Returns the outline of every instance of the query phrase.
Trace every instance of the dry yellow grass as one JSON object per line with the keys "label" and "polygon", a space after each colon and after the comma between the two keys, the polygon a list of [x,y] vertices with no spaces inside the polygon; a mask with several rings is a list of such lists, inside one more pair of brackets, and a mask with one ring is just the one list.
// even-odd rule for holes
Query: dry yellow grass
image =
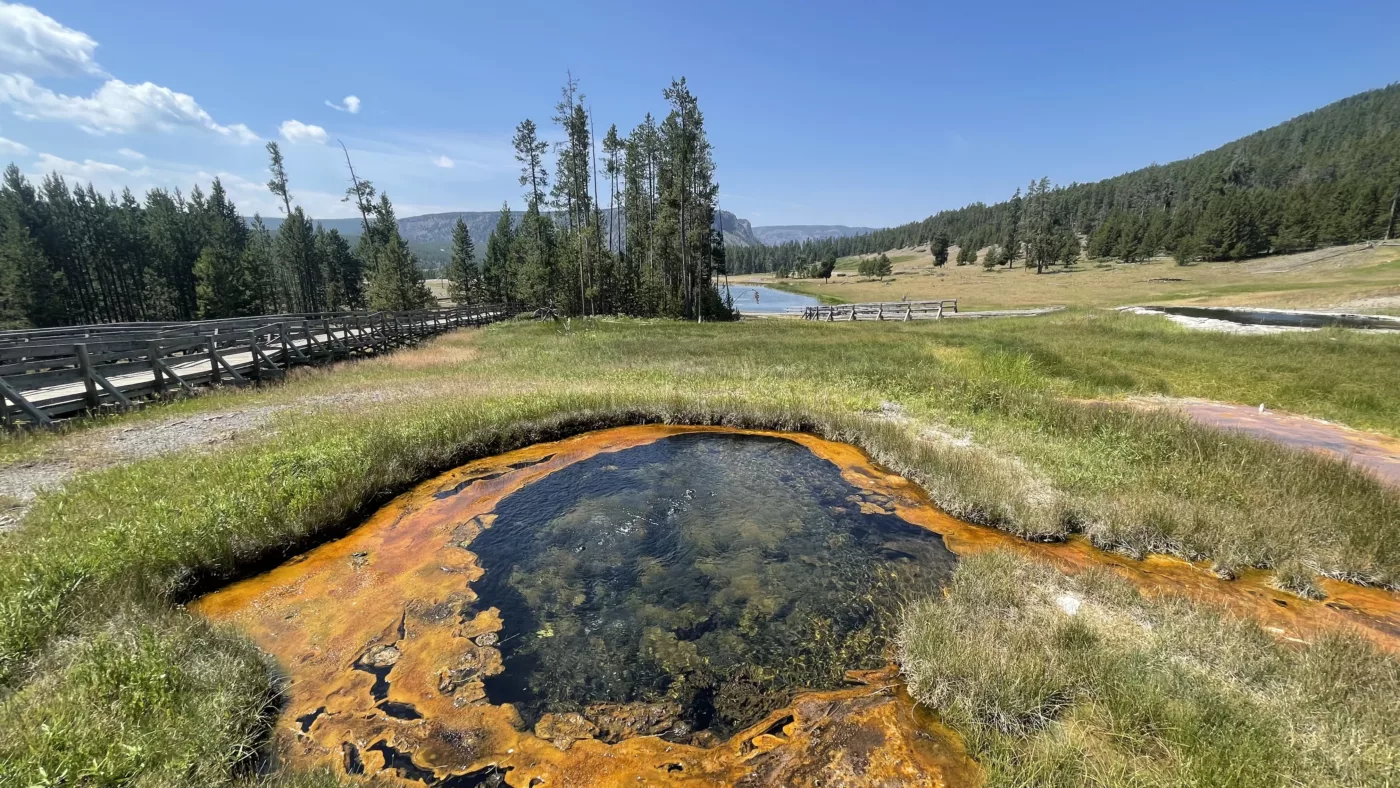
{"label": "dry yellow grass", "polygon": [[465,366],[476,360],[480,353],[475,346],[463,344],[431,343],[415,353],[397,353],[373,360],[389,369],[412,371],[432,370],[437,371]]}
{"label": "dry yellow grass", "polygon": [[[1036,275],[1020,268],[985,271],[981,265],[956,266],[957,248],[952,249],[949,265],[935,269],[926,247],[889,251],[895,274],[882,282],[859,277],[854,270],[857,258],[844,258],[832,280],[787,280],[784,286],[803,293],[854,302],[958,298],[963,309],[1019,308],[1048,305],[1104,307],[1137,304],[1221,305],[1343,309],[1380,313],[1400,313],[1400,245],[1371,248],[1359,245],[1231,263],[1200,263],[1182,267],[1165,258],[1132,265],[1082,262],[1070,270]],[[736,277],[741,282],[773,284],[771,274]]]}

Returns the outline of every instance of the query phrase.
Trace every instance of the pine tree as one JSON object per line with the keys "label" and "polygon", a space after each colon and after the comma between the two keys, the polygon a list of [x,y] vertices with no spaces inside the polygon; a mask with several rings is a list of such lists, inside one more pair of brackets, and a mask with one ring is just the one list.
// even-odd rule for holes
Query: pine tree
{"label": "pine tree", "polygon": [[258,214],[254,214],[243,256],[243,266],[249,278],[249,298],[254,314],[270,314],[290,309],[279,301],[278,275],[274,254],[274,242],[271,234]]}
{"label": "pine tree", "polygon": [[545,191],[548,187],[548,172],[544,165],[544,156],[548,149],[548,143],[538,139],[536,126],[532,120],[527,119],[518,124],[513,141],[516,159],[521,165],[520,185],[529,187],[526,193],[526,202],[538,204],[543,202]]}
{"label": "pine tree", "polygon": [[427,288],[417,261],[401,235],[392,203],[387,193],[381,193],[369,231],[361,240],[361,244],[369,247],[376,262],[369,273],[367,298],[370,310],[405,310],[425,308],[435,305],[436,301]]}
{"label": "pine tree", "polygon": [[1000,247],[996,245],[992,245],[983,259],[983,266],[985,270],[990,270],[997,267],[1002,264],[1001,260],[1002,254]]}
{"label": "pine tree", "polygon": [[321,262],[325,293],[325,304],[330,310],[358,309],[364,307],[363,280],[363,264],[342,235],[335,228],[328,231],[318,227],[315,239],[317,258]]}
{"label": "pine tree", "polygon": [[172,195],[159,188],[148,192],[145,203],[145,231],[149,256],[146,301],[152,305],[152,318],[170,320],[191,320],[197,315],[197,308],[193,264],[200,251],[184,199],[178,192]]}
{"label": "pine tree", "polygon": [[399,311],[426,308],[434,304],[435,300],[427,289],[415,259],[400,235],[395,232],[380,250],[378,264],[371,275],[368,294],[369,308],[378,311],[384,310]]}
{"label": "pine tree", "polygon": [[270,159],[269,169],[272,177],[267,184],[268,189],[273,195],[282,198],[286,215],[290,216],[292,212],[291,197],[288,188],[288,180],[284,165],[284,160],[279,147],[275,141],[269,141],[266,146]]}
{"label": "pine tree", "polygon": [[212,244],[205,247],[196,261],[194,268],[199,319],[217,319],[246,316],[253,313],[249,300],[249,288],[243,264],[242,250],[236,250],[220,244]]}
{"label": "pine tree", "polygon": [[65,309],[61,301],[62,287],[59,273],[45,256],[43,250],[31,235],[14,205],[7,205],[0,215],[0,327],[11,329],[62,325],[66,319]]}
{"label": "pine tree", "polygon": [[623,157],[627,146],[623,139],[619,136],[617,127],[614,123],[609,128],[603,140],[604,163],[604,173],[609,181],[608,230],[607,248],[612,251],[620,252],[623,247],[618,228],[617,204],[619,196],[618,181],[624,177]]}
{"label": "pine tree", "polygon": [[193,204],[196,212],[192,218],[196,232],[202,243],[200,253],[193,266],[196,294],[196,308],[201,320],[246,316],[256,313],[258,305],[254,296],[250,273],[245,266],[244,252],[248,242],[248,229],[233,203],[229,200],[220,180],[215,178],[208,199],[199,194]]}
{"label": "pine tree", "polygon": [[493,302],[510,302],[514,300],[515,284],[512,270],[513,252],[515,237],[512,215],[508,204],[503,204],[496,226],[488,239],[482,265],[482,275],[486,300]]}
{"label": "pine tree", "polygon": [[447,278],[450,283],[450,297],[457,305],[470,305],[480,301],[481,275],[476,262],[474,246],[469,230],[463,219],[459,215],[453,228],[451,257],[447,271]]}
{"label": "pine tree", "polygon": [[1014,268],[1014,262],[1020,250],[1019,229],[1023,208],[1023,199],[1018,188],[1010,201],[1008,208],[1008,218],[1003,242],[1000,247],[1001,255],[1001,262],[1008,264],[1010,268]]}
{"label": "pine tree", "polygon": [[526,210],[510,247],[510,267],[512,271],[513,299],[530,304],[560,308],[569,303],[576,293],[565,278],[566,266],[560,264],[554,221],[540,211],[538,204],[531,204]]}
{"label": "pine tree", "polygon": [[933,257],[935,266],[942,267],[947,263],[949,256],[950,239],[946,232],[940,230],[935,234],[930,242],[930,251]]}
{"label": "pine tree", "polygon": [[973,242],[965,239],[959,242],[959,247],[956,264],[960,266],[977,262],[977,250]]}
{"label": "pine tree", "polygon": [[321,277],[321,265],[315,250],[315,232],[312,224],[300,207],[296,206],[284,219],[275,236],[273,254],[279,287],[280,301],[290,310],[296,312],[317,312],[322,310],[324,287]]}
{"label": "pine tree", "polygon": [[1279,228],[1272,245],[1276,252],[1291,252],[1302,251],[1314,248],[1317,243],[1318,229],[1314,219],[1313,209],[1306,191],[1302,189],[1294,189],[1285,199],[1285,205]]}

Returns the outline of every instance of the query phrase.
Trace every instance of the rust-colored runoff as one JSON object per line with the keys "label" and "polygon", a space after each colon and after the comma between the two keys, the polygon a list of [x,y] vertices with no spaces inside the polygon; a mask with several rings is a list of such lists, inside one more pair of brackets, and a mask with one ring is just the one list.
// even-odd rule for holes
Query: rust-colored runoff
{"label": "rust-colored runoff", "polygon": [[411,785],[452,780],[451,785],[489,784],[498,776],[511,786],[655,784],[829,785],[834,784],[959,786],[980,783],[980,773],[956,735],[914,708],[893,670],[849,673],[852,687],[802,694],[752,727],[708,749],[641,735],[612,744],[591,737],[587,720],[547,714],[531,733],[513,707],[489,703],[482,679],[503,671],[496,633],[504,626],[495,608],[464,615],[476,598],[470,585],[484,574],[469,546],[504,497],[562,468],[591,457],[686,433],[726,432],[791,439],[839,467],[845,480],[860,488],[889,496],[899,517],[940,534],[951,551],[963,555],[1005,547],[1049,561],[1069,572],[1105,564],[1149,592],[1180,592],[1254,618],[1282,637],[1304,641],[1321,629],[1354,628],[1388,649],[1400,652],[1400,602],[1387,592],[1321,579],[1329,600],[1315,603],[1272,589],[1258,573],[1227,582],[1188,562],[1158,556],[1139,561],[1097,550],[1082,539],[1056,544],[1032,544],[995,529],[966,524],[939,511],[916,484],[878,468],[857,448],[804,434],[650,425],[594,432],[477,461],[426,482],[390,503],[352,533],[289,561],[276,569],[209,594],[191,606],[204,617],[234,625],[276,658],[290,678],[285,711],[277,726],[279,750],[293,767],[330,766],[340,772],[398,778]]}

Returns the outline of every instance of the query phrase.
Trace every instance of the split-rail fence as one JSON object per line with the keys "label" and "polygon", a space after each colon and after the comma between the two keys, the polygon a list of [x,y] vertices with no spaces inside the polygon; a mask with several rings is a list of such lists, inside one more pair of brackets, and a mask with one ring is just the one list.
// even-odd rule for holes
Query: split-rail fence
{"label": "split-rail fence", "polygon": [[865,320],[891,320],[904,321],[920,319],[941,319],[947,311],[957,314],[957,299],[945,299],[943,300],[886,302],[814,306],[803,307],[803,319],[831,322]]}
{"label": "split-rail fence", "polygon": [[199,387],[233,383],[237,385],[284,376],[288,368],[381,352],[459,327],[481,325],[510,317],[514,312],[505,305],[482,305],[411,311],[288,314],[232,319],[166,323],[143,322],[0,331],[0,399],[4,426],[48,426],[61,417],[104,408],[127,408],[142,400],[174,393],[192,393]]}

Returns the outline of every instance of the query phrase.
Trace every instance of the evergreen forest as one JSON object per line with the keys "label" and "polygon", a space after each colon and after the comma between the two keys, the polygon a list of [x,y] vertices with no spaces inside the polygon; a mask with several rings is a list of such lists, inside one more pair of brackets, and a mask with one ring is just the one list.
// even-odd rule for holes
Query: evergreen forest
{"label": "evergreen forest", "polygon": [[[12,163],[0,183],[0,328],[17,328],[137,321],[177,321],[354,309],[404,310],[436,306],[417,256],[400,232],[391,199],[356,172],[347,149],[347,199],[359,214],[362,231],[355,239],[317,225],[296,202],[293,184],[277,142],[268,142],[269,190],[281,204],[282,220],[274,232],[257,216],[245,221],[219,180],[186,194],[156,188],[140,199],[129,190],[108,196],[50,173],[35,185]],[[712,153],[697,100],[682,77],[663,91],[667,114],[658,122],[649,114],[625,137],[612,124],[597,144],[592,116],[576,81],[568,79],[552,118],[565,140],[554,146],[543,140],[533,120],[522,120],[513,139],[526,209],[517,224],[505,207],[500,223],[480,248],[459,218],[446,271],[452,299],[463,304],[491,302],[550,308],[563,315],[621,314],[713,319],[731,315],[714,285],[726,266],[722,234],[713,229],[717,194]]]}
{"label": "evergreen forest", "polygon": [[[1343,100],[1191,158],[1164,165],[1156,165],[1095,183],[1053,186],[1047,177],[1035,180],[1004,202],[988,205],[980,202],[904,225],[855,236],[730,250],[730,272],[800,271],[825,258],[875,253],[947,239],[964,250],[990,249],[981,262],[988,266],[1023,264],[1037,270],[1087,257],[1134,262],[1167,253],[1181,262],[1222,261],[1393,237],[1400,189],[1400,87],[1399,83]],[[972,255],[959,253],[956,264],[973,263]]]}

